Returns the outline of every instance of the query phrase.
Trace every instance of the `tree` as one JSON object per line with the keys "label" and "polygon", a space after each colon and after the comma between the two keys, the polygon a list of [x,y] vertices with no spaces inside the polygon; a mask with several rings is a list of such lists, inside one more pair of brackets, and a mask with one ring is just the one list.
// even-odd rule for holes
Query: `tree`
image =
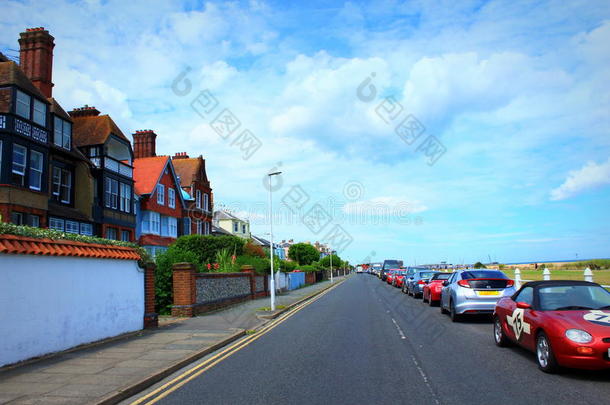
{"label": "tree", "polygon": [[319,251],[313,246],[309,244],[305,243],[298,243],[293,245],[289,247],[288,257],[296,262],[300,265],[309,265],[315,261],[319,260],[320,255]]}
{"label": "tree", "polygon": [[476,262],[474,265],[474,268],[477,269],[485,269],[486,267],[485,265],[480,262]]}
{"label": "tree", "polygon": [[215,262],[217,253],[223,249],[227,249],[232,255],[239,256],[244,254],[244,245],[245,241],[239,237],[226,235],[219,236],[203,235],[186,235],[178,238],[174,245],[178,248],[185,251],[189,251],[195,254],[197,258],[197,265],[202,266],[206,264]]}
{"label": "tree", "polygon": [[[334,269],[339,268],[343,266],[343,262],[340,257],[333,253],[332,258],[332,265]],[[320,266],[324,268],[330,268],[330,264],[331,260],[330,259],[331,255],[328,255],[319,260],[319,262]]]}

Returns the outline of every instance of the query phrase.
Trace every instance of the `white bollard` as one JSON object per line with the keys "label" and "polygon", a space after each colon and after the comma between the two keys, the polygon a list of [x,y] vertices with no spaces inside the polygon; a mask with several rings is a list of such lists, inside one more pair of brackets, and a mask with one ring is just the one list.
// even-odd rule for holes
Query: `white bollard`
{"label": "white bollard", "polygon": [[551,274],[549,270],[545,267],[544,271],[543,272],[543,280],[551,280]]}
{"label": "white bollard", "polygon": [[514,283],[515,281],[515,289],[519,289],[521,286],[521,273],[519,269],[520,268],[516,268],[514,274],[515,278]]}
{"label": "white bollard", "polygon": [[584,281],[593,282],[593,274],[590,268],[587,267],[584,271]]}

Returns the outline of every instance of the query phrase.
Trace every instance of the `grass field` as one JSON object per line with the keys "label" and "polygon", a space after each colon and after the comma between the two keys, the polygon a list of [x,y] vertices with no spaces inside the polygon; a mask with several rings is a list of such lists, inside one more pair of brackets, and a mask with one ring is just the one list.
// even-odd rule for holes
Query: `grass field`
{"label": "grass field", "polygon": [[[550,269],[551,273],[551,280],[584,280],[583,270],[554,270]],[[593,281],[603,285],[610,285],[610,270],[593,270]],[[521,270],[521,280],[543,280],[543,270]],[[510,278],[514,279],[514,270],[510,269],[505,269],[504,272]]]}

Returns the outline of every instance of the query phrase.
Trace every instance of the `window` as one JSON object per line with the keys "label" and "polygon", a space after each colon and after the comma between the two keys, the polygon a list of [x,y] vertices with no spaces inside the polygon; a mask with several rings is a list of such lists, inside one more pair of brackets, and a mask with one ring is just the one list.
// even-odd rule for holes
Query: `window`
{"label": "window", "polygon": [[175,208],[175,191],[173,188],[169,188],[171,189],[168,189],[168,206],[171,208]]}
{"label": "window", "polygon": [[201,220],[196,220],[196,233],[199,235],[203,234],[202,233],[202,224]]}
{"label": "window", "polygon": [[177,221],[178,223],[177,218],[172,217],[168,217],[168,236],[176,238],[177,236],[177,228],[178,226]]}
{"label": "window", "polygon": [[169,236],[169,217],[165,216],[162,216],[161,219],[161,236]]}
{"label": "window", "polygon": [[71,184],[72,176],[70,171],[65,169],[60,168],[56,166],[53,166],[52,171],[52,195],[54,199],[63,203],[69,204],[71,200]]}
{"label": "window", "polygon": [[196,207],[199,209],[201,209],[201,192],[200,190],[196,190]]}
{"label": "window", "polygon": [[208,235],[210,234],[210,224],[209,222],[205,222],[205,233],[203,234]]}
{"label": "window", "polygon": [[86,223],[80,223],[80,234],[85,235],[93,235],[93,228],[92,224]]}
{"label": "window", "polygon": [[523,302],[527,303],[531,305],[533,304],[533,288],[531,287],[525,287],[519,294],[514,301],[519,302]]}
{"label": "window", "polygon": [[127,230],[123,230],[122,232],[121,230],[121,240],[124,241],[129,242],[131,239],[131,232]]}
{"label": "window", "polygon": [[242,225],[242,233],[244,233],[245,235],[246,231],[246,225]]}
{"label": "window", "polygon": [[160,214],[155,212],[151,212],[150,215],[150,225],[151,233],[159,234],[160,232]]}
{"label": "window", "polygon": [[160,184],[157,187],[157,203],[161,205],[164,205],[165,203],[165,189],[164,185]]}
{"label": "window", "polygon": [[19,185],[23,186],[25,177],[26,161],[27,149],[21,145],[15,144],[13,146],[12,178],[13,183]]}
{"label": "window", "polygon": [[106,229],[106,239],[118,240],[117,239],[117,229],[115,228],[110,228],[110,227]]}
{"label": "window", "polygon": [[33,227],[39,227],[40,225],[40,217],[37,215],[28,214],[27,217],[27,225]]}
{"label": "window", "polygon": [[238,228],[238,224],[239,223],[235,222],[233,224],[233,232],[236,233],[238,232],[239,226]]}
{"label": "window", "polygon": [[209,195],[206,193],[204,193],[204,209],[205,211],[209,211]]}
{"label": "window", "polygon": [[46,118],[47,108],[46,104],[36,99],[34,99],[33,108],[33,121],[38,124],[42,126],[46,126]]}
{"label": "window", "polygon": [[[69,122],[55,116],[54,123],[54,144],[64,148],[70,150],[71,146],[72,124]],[[91,149],[98,148],[96,147],[92,147]]]}
{"label": "window", "polygon": [[12,213],[11,211],[11,222],[16,225],[23,225],[24,223],[24,214],[22,213],[13,211]]}
{"label": "window", "polygon": [[30,153],[30,160],[29,183],[29,188],[40,191],[42,182],[43,162],[43,154],[39,152],[31,150]]}
{"label": "window", "polygon": [[2,171],[2,159],[3,143],[1,139],[0,141],[0,180],[2,177],[1,175]]}
{"label": "window", "polygon": [[26,94],[18,90],[17,91],[16,114],[26,119],[30,119],[30,109],[31,97]]}
{"label": "window", "polygon": [[51,217],[49,220],[49,228],[51,229],[58,230],[63,232],[64,230],[64,220],[57,218]]}
{"label": "window", "polygon": [[119,184],[117,180],[106,177],[105,180],[105,206],[109,208],[118,209],[118,185]]}
{"label": "window", "polygon": [[124,212],[130,213],[131,211],[131,186],[123,183],[120,183],[120,189],[121,193],[120,198],[120,207],[119,209]]}
{"label": "window", "polygon": [[79,224],[78,222],[74,221],[67,220],[65,223],[65,228],[67,233],[71,233],[78,234],[80,229]]}
{"label": "window", "polygon": [[185,235],[189,235],[191,232],[191,219],[187,217],[183,219],[183,234]]}

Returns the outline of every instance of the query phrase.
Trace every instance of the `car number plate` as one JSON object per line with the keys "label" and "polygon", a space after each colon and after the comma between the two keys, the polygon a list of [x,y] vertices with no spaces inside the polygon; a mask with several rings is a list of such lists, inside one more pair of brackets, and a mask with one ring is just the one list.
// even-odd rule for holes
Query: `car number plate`
{"label": "car number plate", "polygon": [[500,292],[498,291],[477,291],[477,294],[480,296],[496,296],[500,294]]}

